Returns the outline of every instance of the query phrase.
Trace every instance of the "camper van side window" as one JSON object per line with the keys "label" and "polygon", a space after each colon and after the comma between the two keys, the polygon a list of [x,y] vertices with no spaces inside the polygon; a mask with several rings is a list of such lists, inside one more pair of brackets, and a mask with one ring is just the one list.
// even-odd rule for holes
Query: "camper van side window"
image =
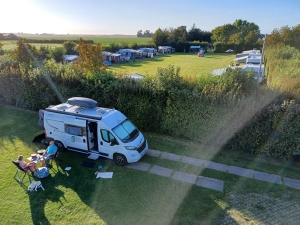
{"label": "camper van side window", "polygon": [[83,135],[83,129],[82,127],[78,127],[70,125],[66,125],[65,132],[72,135],[81,136]]}
{"label": "camper van side window", "polygon": [[108,142],[112,142],[110,141],[115,140],[115,138],[109,131],[101,129],[101,136],[103,140],[103,141]]}

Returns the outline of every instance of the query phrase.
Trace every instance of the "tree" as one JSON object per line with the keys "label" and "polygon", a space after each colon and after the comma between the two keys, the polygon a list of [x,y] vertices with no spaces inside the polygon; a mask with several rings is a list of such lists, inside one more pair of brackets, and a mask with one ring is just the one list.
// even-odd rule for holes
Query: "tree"
{"label": "tree", "polygon": [[[213,30],[212,31],[212,37],[210,38],[216,42],[226,43],[237,44],[245,44],[247,41],[247,44],[253,44],[257,42],[258,38],[256,35],[256,39],[254,34],[259,32],[259,26],[251,22],[249,22],[245,20],[238,19],[232,24],[227,24],[218,27]],[[246,38],[247,40],[244,39]]]}
{"label": "tree", "polygon": [[188,32],[188,41],[196,41],[200,40],[199,38],[201,34],[201,31],[198,27],[197,29],[194,23],[193,25],[189,31]]}
{"label": "tree", "polygon": [[139,30],[137,33],[137,37],[142,37],[143,35],[142,30]]}
{"label": "tree", "polygon": [[170,28],[169,34],[169,38],[175,40],[177,42],[178,40],[185,41],[187,40],[188,34],[186,30],[186,26],[181,26],[175,29]]}
{"label": "tree", "polygon": [[259,28],[258,25],[255,24],[251,22],[251,23],[245,20],[237,19],[239,20],[236,20],[233,24],[233,26],[237,28],[237,30],[241,33],[243,37],[247,36],[251,31],[258,32],[259,32]]}
{"label": "tree", "polygon": [[169,38],[168,31],[166,29],[162,30],[159,28],[160,29],[156,30],[152,37],[153,44],[154,42],[156,46],[167,45],[168,41],[168,36]]}
{"label": "tree", "polygon": [[268,45],[266,46],[272,46],[289,45],[296,48],[300,50],[300,23],[299,25],[289,28],[288,26],[284,26],[279,29],[274,29],[270,35],[268,35],[267,39]]}
{"label": "tree", "polygon": [[211,36],[212,36],[211,32],[205,31],[203,31],[195,26],[195,24],[193,24],[193,25],[189,31],[188,30],[188,35],[187,40],[192,42],[192,41],[209,42],[210,44],[211,40]]}
{"label": "tree", "polygon": [[66,54],[70,55],[74,54],[78,54],[76,50],[75,51],[76,44],[75,42],[68,40],[70,41],[65,41],[63,44],[63,46],[66,50]]}
{"label": "tree", "polygon": [[77,64],[84,72],[89,73],[89,72],[96,73],[104,71],[106,67],[103,63],[105,59],[105,56],[102,56],[102,48],[101,44],[94,45],[85,43],[83,39],[81,37],[78,44],[79,59],[78,57],[78,64]]}
{"label": "tree", "polygon": [[246,45],[249,45],[255,43],[258,41],[257,33],[255,31],[251,31],[245,36],[244,41]]}
{"label": "tree", "polygon": [[47,45],[48,46],[41,45],[39,49],[37,55],[38,53],[38,59],[42,60],[46,59],[49,55],[51,50],[49,46]]}
{"label": "tree", "polygon": [[30,63],[34,61],[36,56],[37,56],[37,51],[36,47],[29,44],[25,38],[21,38],[17,40],[16,46],[17,46],[12,53],[12,57],[19,62],[24,63],[22,62],[29,63]]}
{"label": "tree", "polygon": [[66,52],[65,48],[61,47],[56,47],[53,49],[51,49],[49,55],[48,53],[48,57],[53,59],[58,63],[62,63],[64,58],[64,56]]}
{"label": "tree", "polygon": [[225,43],[229,42],[229,40],[231,35],[237,33],[237,31],[238,31],[236,27],[230,24],[225,24],[225,25],[217,27],[216,28],[212,30],[212,34],[211,38],[214,42],[218,42]]}
{"label": "tree", "polygon": [[0,41],[0,50],[2,50],[3,45]]}
{"label": "tree", "polygon": [[145,37],[151,37],[152,35],[150,32],[150,30],[146,30],[143,35]]}

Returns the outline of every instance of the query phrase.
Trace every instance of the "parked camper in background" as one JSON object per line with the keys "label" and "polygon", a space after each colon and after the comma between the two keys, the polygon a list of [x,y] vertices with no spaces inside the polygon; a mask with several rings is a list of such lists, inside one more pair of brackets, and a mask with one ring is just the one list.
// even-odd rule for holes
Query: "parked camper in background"
{"label": "parked camper in background", "polygon": [[158,53],[164,54],[171,53],[175,53],[175,48],[173,48],[170,46],[159,46],[158,49]]}
{"label": "parked camper in background", "polygon": [[137,50],[141,50],[147,52],[146,55],[146,57],[151,57],[152,55],[152,57],[156,55],[157,54],[157,50],[153,48],[141,48]]}
{"label": "parked camper in background", "polygon": [[126,56],[130,58],[131,59],[137,58],[135,57],[136,51],[137,50],[131,49],[119,49],[116,53],[123,55],[121,56]]}
{"label": "parked camper in background", "polygon": [[75,63],[76,63],[77,60],[79,56],[77,55],[64,55],[63,60],[63,64],[67,64],[72,62]]}
{"label": "parked camper in background", "polygon": [[247,64],[260,64],[261,60],[261,56],[251,56],[253,57],[248,57],[246,63]]}
{"label": "parked camper in background", "polygon": [[198,46],[190,46],[189,52],[192,53],[197,53],[201,51],[201,50],[204,51],[204,50],[200,45]]}
{"label": "parked camper in background", "polygon": [[66,103],[50,106],[44,110],[40,110],[39,115],[40,116],[39,125],[44,129],[47,142],[54,140],[59,149],[66,149],[87,154],[92,154],[108,158],[113,159],[116,164],[122,166],[128,163],[136,162],[141,159],[148,149],[148,144],[143,135],[127,117],[117,110],[99,107],[97,107],[97,102],[89,98],[77,97],[69,98]]}

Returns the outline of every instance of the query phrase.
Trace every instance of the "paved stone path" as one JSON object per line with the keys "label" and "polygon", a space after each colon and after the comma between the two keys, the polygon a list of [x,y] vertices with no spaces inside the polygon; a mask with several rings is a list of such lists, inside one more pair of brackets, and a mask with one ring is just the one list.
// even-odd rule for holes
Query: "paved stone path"
{"label": "paved stone path", "polygon": [[[262,172],[243,168],[242,167],[230,166],[206,160],[188,157],[160,151],[156,150],[149,149],[146,154],[150,156],[156,157],[169,160],[191,164],[197,166],[202,166],[206,168],[237,175],[245,177],[264,181],[272,183],[281,184],[298,189],[300,189],[300,180],[292,179]],[[223,189],[223,181],[221,180],[210,178],[182,172],[176,171],[166,168],[141,162],[130,164],[126,166],[129,168],[135,169],[145,171],[162,176],[168,177],[185,182],[212,189],[220,191],[224,190]]]}

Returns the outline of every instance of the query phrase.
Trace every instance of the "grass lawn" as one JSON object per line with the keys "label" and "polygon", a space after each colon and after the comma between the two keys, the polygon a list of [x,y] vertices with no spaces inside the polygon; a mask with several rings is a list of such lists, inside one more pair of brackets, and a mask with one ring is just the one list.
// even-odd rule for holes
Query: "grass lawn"
{"label": "grass lawn", "polygon": [[[300,190],[256,180],[244,178],[226,173],[157,158],[146,155],[140,161],[189,173],[224,180],[224,191],[220,192],[149,173],[116,166],[108,160],[100,159],[96,160],[94,168],[87,168],[80,166],[83,161],[92,161],[82,155],[68,151],[59,153],[59,158],[50,169],[50,176],[41,180],[46,191],[29,192],[13,179],[16,169],[10,161],[20,155],[29,156],[45,146],[40,143],[32,143],[34,135],[41,130],[37,125],[38,113],[0,104],[0,147],[2,155],[0,159],[1,178],[0,189],[1,187],[0,224],[150,224],[251,224],[297,224],[300,219],[299,210],[296,205],[300,202]],[[208,148],[197,143],[173,138],[167,136],[150,133],[145,133],[150,148],[154,149],[213,161],[286,176],[293,178],[300,179],[300,164],[237,152]],[[96,179],[94,174],[98,165],[103,165],[101,171],[114,172],[113,179]],[[73,167],[69,172],[63,169],[68,166]]]}
{"label": "grass lawn", "polygon": [[212,70],[227,67],[235,56],[236,55],[231,54],[221,53],[214,53],[210,52],[206,54],[205,53],[205,57],[199,57],[195,54],[185,53],[167,54],[163,54],[153,57],[155,58],[136,59],[134,63],[132,60],[128,63],[118,64],[114,64],[110,67],[108,69],[114,72],[122,74],[126,74],[137,73],[147,76],[156,74],[158,66],[164,68],[170,66],[168,65],[173,65],[181,68],[181,75],[184,76],[201,76],[199,75],[210,73]]}

